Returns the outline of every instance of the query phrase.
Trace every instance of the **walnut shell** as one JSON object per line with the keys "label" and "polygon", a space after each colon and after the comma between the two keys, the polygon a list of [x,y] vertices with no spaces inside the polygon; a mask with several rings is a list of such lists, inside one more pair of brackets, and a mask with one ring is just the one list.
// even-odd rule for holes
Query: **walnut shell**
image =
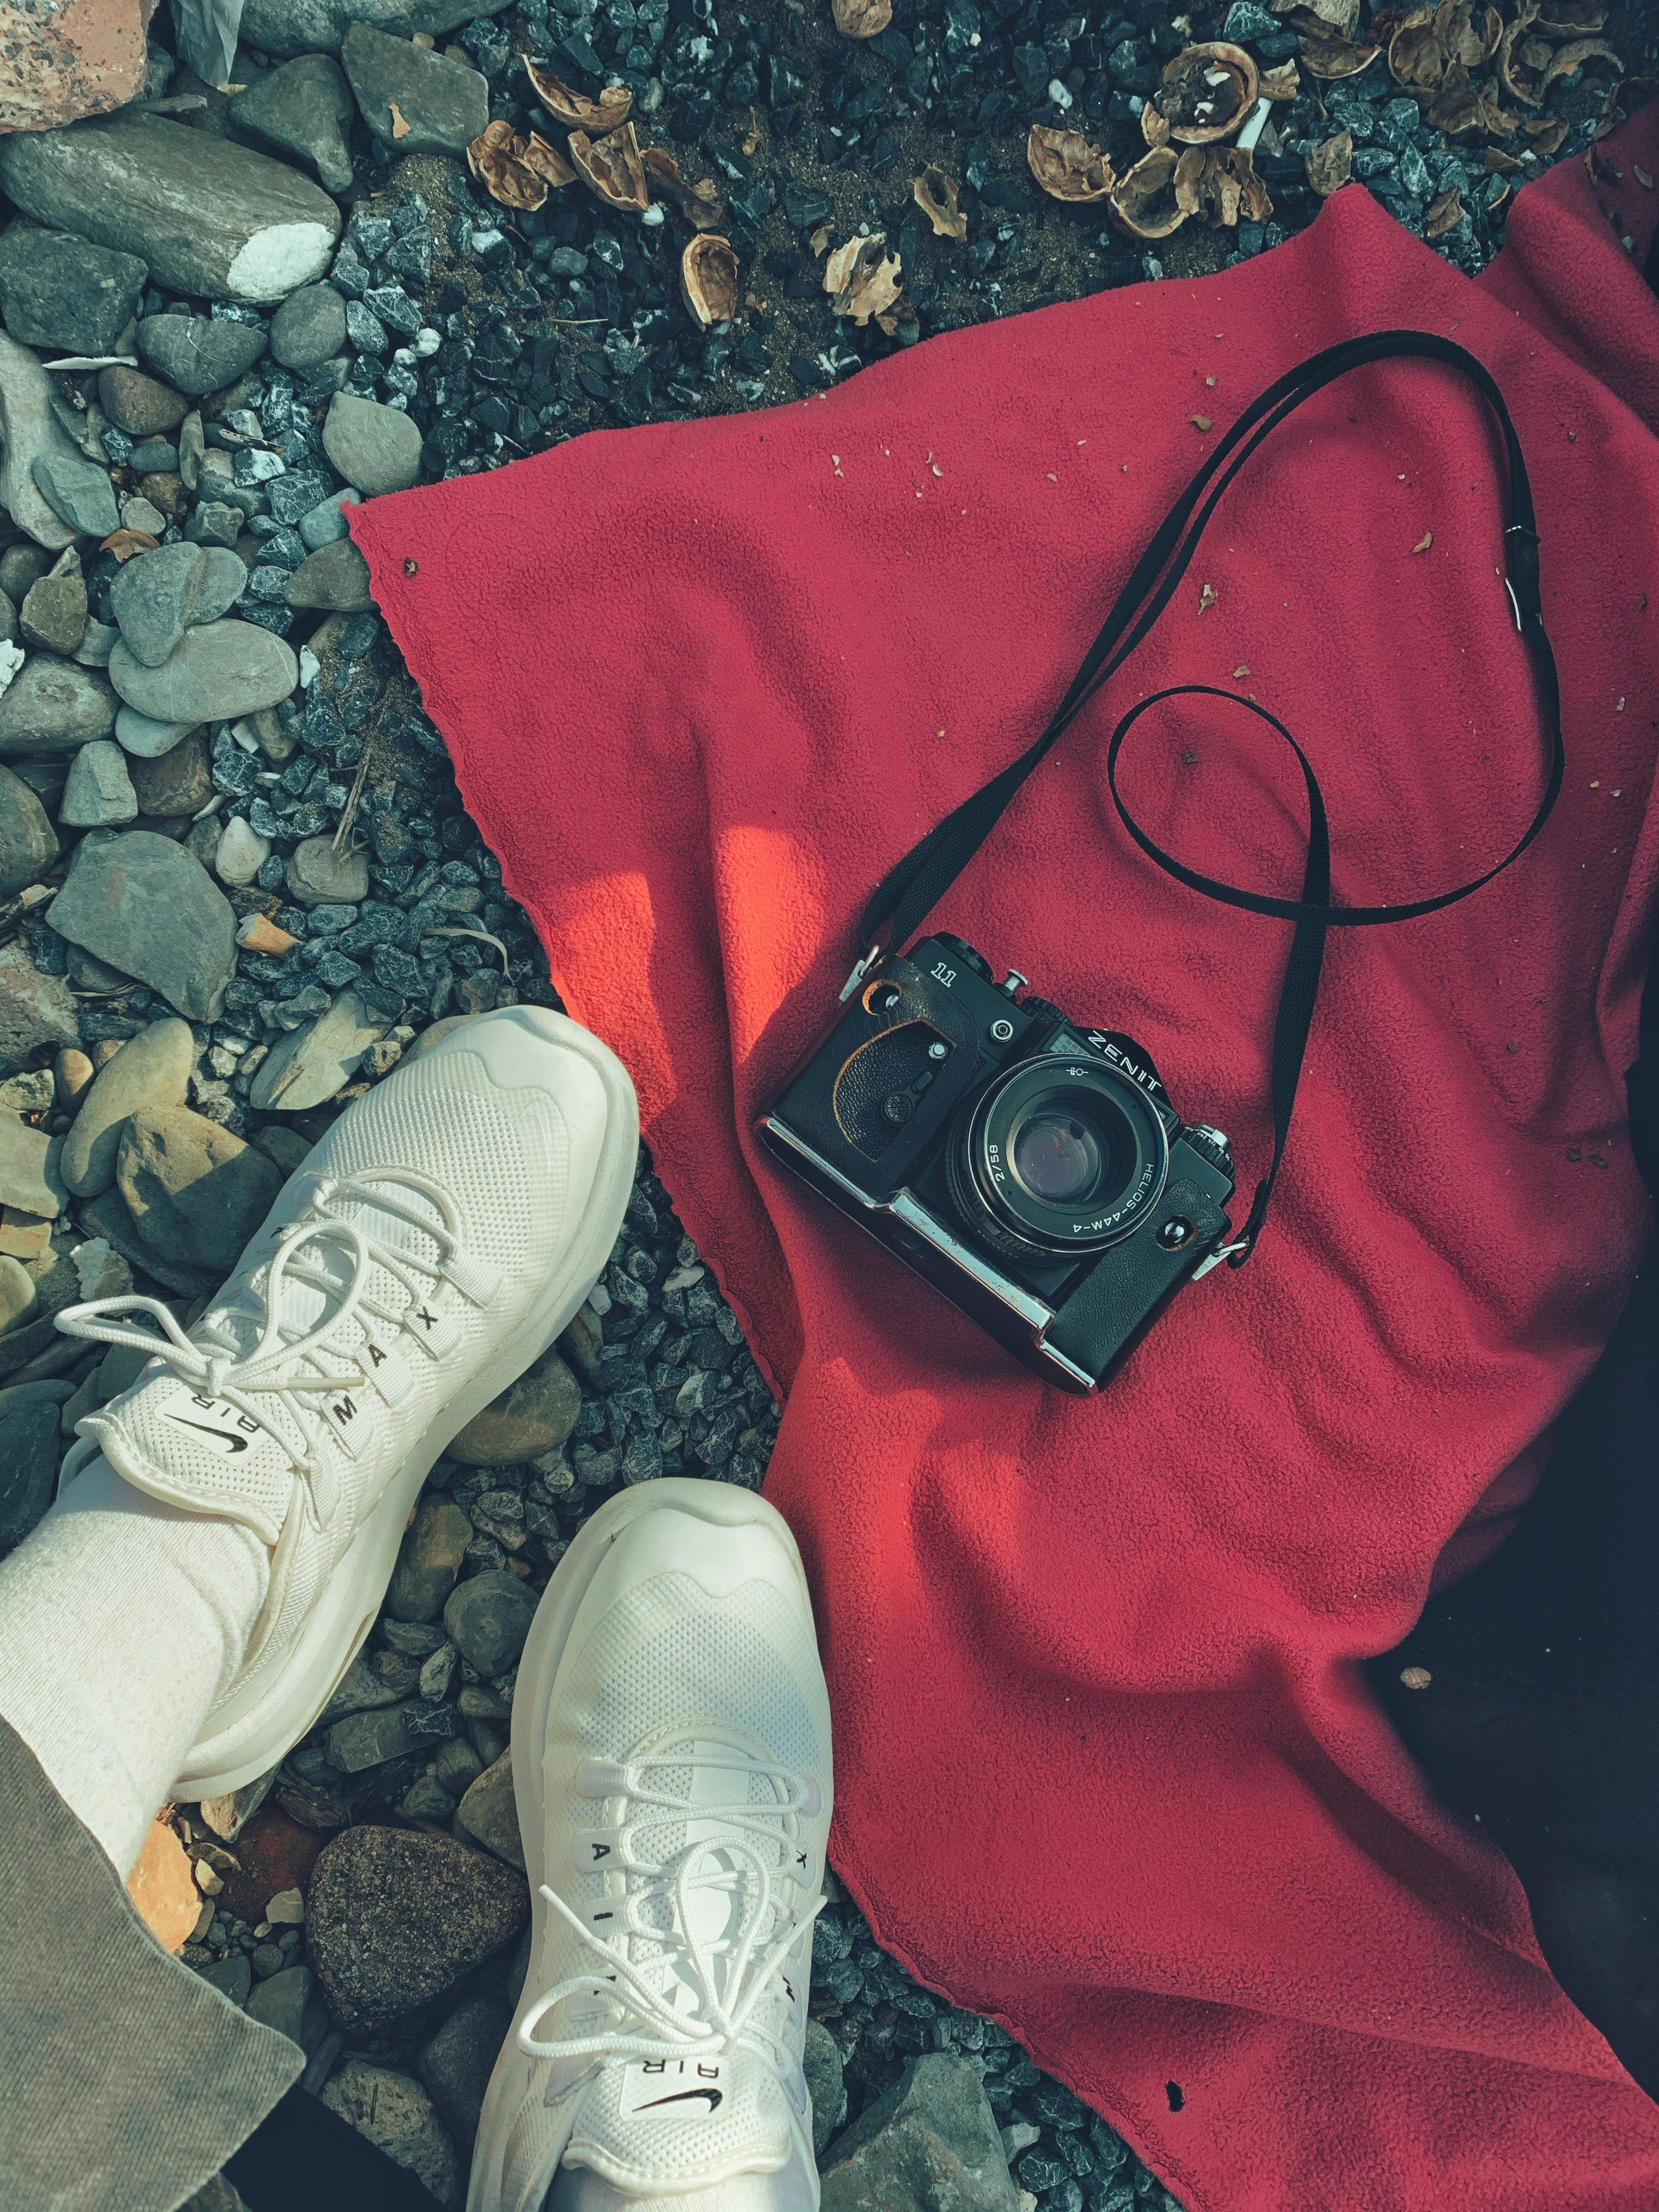
{"label": "walnut shell", "polygon": [[738,305],[738,264],[729,240],[713,233],[701,232],[688,242],[680,258],[680,283],[683,300],[694,321],[703,329],[735,319]]}
{"label": "walnut shell", "polygon": [[1179,159],[1172,147],[1153,148],[1125,173],[1109,196],[1112,216],[1130,235],[1153,241],[1169,236],[1187,220],[1188,211],[1176,201],[1173,181]]}
{"label": "walnut shell", "polygon": [[545,70],[526,58],[523,66],[538,100],[553,118],[567,129],[583,131],[592,140],[605,137],[627,122],[635,97],[629,88],[620,86],[604,88],[596,103]]}
{"label": "walnut shell", "polygon": [[1062,201],[1081,204],[1108,198],[1116,181],[1115,173],[1100,148],[1080,132],[1033,125],[1027,138],[1027,160],[1031,173],[1046,194]]}
{"label": "walnut shell", "polygon": [[568,140],[569,159],[580,179],[603,204],[619,210],[643,213],[650,204],[644,167],[632,124],[626,124],[596,142],[582,131],[573,131]]}
{"label": "walnut shell", "polygon": [[1149,103],[1169,125],[1170,136],[1184,145],[1218,143],[1237,133],[1255,106],[1260,94],[1259,73],[1254,58],[1242,47],[1224,40],[1187,46],[1166,64],[1159,89]]}

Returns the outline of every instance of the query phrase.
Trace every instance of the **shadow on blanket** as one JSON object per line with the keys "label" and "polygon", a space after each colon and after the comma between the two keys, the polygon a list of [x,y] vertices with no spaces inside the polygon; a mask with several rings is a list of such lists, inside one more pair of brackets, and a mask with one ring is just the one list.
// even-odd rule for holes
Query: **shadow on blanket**
{"label": "shadow on blanket", "polygon": [[[1371,1666],[1375,1684],[1401,1734],[1452,1806],[1480,1822],[1508,1855],[1526,1890],[1540,1946],[1559,1981],[1649,2095],[1659,2096],[1659,1244],[1653,1247],[1596,1370],[1559,1425],[1547,1472],[1512,1535],[1482,1568],[1431,1601],[1411,1636]],[[1650,1189],[1659,1193],[1659,961],[1644,992],[1639,1060],[1628,1077],[1632,1148]],[[1414,1669],[1431,1678],[1415,1689],[1401,1679]]]}

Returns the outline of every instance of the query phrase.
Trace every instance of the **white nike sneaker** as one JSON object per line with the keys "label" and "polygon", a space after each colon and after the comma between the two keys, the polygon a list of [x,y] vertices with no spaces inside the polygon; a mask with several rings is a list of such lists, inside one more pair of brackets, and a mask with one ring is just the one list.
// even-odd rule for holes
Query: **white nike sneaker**
{"label": "white nike sneaker", "polygon": [[320,1713],[378,1615],[410,1510],[430,1468],[458,1431],[538,1357],[577,1312],[606,1262],[622,1224],[637,1158],[637,1104],[626,1070],[597,1038],[559,1013],[520,1006],[477,1018],[394,1072],[342,1112],[283,1189],[234,1273],[187,1335],[161,1301],[137,1297],[96,1299],[58,1314],[66,1333],[155,1351],[134,1385],[78,1423],[65,1480],[100,1453],[126,1481],[177,1508],[243,1522],[273,1551],[269,1591],[242,1665],[210,1715],[175,1790],[187,1801],[227,1793],[276,1765]]}
{"label": "white nike sneaker", "polygon": [[832,1798],[828,1700],[799,1553],[778,1513],[754,1493],[707,1480],[662,1479],[623,1492],[585,1524],[550,1581],[523,1651],[514,1701],[511,1748],[519,1821],[533,1897],[530,1966],[514,2030],[492,2074],[477,2138],[466,2212],[632,2212],[644,2198],[659,2212],[816,2212],[819,2196],[803,2064],[813,1923],[821,1904]]}

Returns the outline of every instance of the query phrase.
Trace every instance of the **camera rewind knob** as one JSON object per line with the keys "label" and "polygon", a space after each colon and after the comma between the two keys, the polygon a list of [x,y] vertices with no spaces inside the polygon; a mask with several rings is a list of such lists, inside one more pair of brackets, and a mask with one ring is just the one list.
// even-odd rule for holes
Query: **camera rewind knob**
{"label": "camera rewind knob", "polygon": [[1006,978],[999,988],[1001,994],[1012,1000],[1019,990],[1026,987],[1029,979],[1017,970],[1011,968]]}
{"label": "camera rewind knob", "polygon": [[1229,1139],[1224,1132],[1207,1125],[1196,1125],[1187,1128],[1186,1139],[1220,1167],[1231,1173],[1232,1163]]}

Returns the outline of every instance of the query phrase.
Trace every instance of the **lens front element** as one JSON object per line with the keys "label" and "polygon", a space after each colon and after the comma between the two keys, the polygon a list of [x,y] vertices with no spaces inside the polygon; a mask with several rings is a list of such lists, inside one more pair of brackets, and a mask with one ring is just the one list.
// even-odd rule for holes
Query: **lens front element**
{"label": "lens front element", "polygon": [[1168,1175],[1168,1140],[1159,1113],[1138,1084],[1106,1063],[1051,1054],[1015,1064],[993,1079],[952,1133],[946,1162],[952,1201],[974,1234],[1010,1256],[1046,1252],[1071,1255],[1104,1248],[1130,1233],[1158,1200]]}

